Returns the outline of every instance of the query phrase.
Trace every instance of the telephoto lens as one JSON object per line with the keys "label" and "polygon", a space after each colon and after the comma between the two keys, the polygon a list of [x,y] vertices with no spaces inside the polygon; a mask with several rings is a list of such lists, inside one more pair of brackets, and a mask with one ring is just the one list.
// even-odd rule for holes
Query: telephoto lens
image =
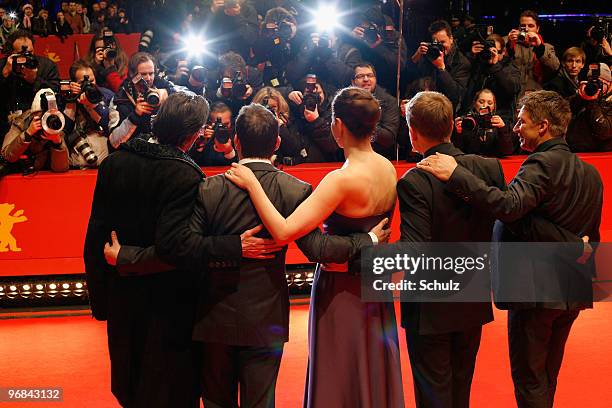
{"label": "telephoto lens", "polygon": [[97,161],[97,156],[87,141],[85,137],[82,136],[77,139],[77,141],[74,146],[75,151],[76,151],[83,156],[86,162],[90,165],[94,165]]}

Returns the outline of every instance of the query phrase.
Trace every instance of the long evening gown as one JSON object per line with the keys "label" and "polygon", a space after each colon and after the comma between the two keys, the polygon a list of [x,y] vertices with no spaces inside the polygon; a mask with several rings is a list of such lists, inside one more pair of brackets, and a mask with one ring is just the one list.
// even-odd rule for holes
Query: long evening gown
{"label": "long evening gown", "polygon": [[[306,384],[304,408],[399,408],[404,406],[397,328],[393,302],[362,302],[359,263],[349,263],[349,273],[327,272],[318,266],[315,275],[310,302],[309,337],[309,365]],[[367,232],[385,217],[391,217],[392,209],[384,214],[362,218],[352,218],[333,213],[324,224],[325,231],[330,234],[345,235],[357,232]]]}

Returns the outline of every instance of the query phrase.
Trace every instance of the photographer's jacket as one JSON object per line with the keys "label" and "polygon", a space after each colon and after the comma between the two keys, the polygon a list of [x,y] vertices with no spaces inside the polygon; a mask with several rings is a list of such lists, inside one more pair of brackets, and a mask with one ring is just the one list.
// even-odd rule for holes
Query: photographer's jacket
{"label": "photographer's jacket", "polygon": [[584,101],[579,95],[575,95],[570,101],[573,117],[569,125],[566,135],[567,141],[573,152],[597,152],[612,151],[612,96],[608,96],[608,99],[593,101]]}
{"label": "photographer's jacket", "polygon": [[553,77],[559,68],[560,63],[555,53],[554,47],[550,44],[544,42],[538,47],[526,46],[519,43],[514,45],[514,47],[508,47],[508,52],[520,71],[521,89],[521,95],[528,91],[538,90],[542,89],[542,85]]}

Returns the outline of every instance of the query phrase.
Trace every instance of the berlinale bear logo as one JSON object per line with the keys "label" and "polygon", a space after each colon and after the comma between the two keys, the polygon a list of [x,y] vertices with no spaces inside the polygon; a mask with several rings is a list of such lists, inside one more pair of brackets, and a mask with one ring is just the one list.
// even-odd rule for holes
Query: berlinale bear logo
{"label": "berlinale bear logo", "polygon": [[15,204],[2,203],[0,206],[0,252],[8,252],[9,250],[15,252],[19,252],[22,250],[17,245],[17,241],[11,232],[14,224],[24,222],[28,220],[26,216],[23,216],[23,210],[19,210],[12,214],[10,213],[15,209]]}

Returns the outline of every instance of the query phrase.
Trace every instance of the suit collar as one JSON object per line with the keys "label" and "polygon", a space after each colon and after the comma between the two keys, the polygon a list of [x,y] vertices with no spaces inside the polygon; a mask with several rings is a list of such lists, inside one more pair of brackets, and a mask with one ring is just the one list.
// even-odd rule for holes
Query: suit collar
{"label": "suit collar", "polygon": [[464,153],[453,145],[452,143],[442,143],[431,148],[425,152],[424,157],[427,157],[436,153],[440,153],[448,155],[453,156],[463,155]]}
{"label": "suit collar", "polygon": [[533,153],[541,152],[553,149],[554,147],[558,146],[561,148],[565,148],[566,150],[570,150],[564,137],[555,137],[543,143],[542,143],[535,149]]}
{"label": "suit collar", "polygon": [[248,162],[244,164],[245,166],[249,168],[253,171],[281,171],[276,168],[270,163],[265,162],[261,161],[251,161],[253,162]]}
{"label": "suit collar", "polygon": [[271,164],[271,161],[268,159],[250,158],[244,158],[240,160],[239,159],[239,164],[244,164],[256,162],[265,163]]}

